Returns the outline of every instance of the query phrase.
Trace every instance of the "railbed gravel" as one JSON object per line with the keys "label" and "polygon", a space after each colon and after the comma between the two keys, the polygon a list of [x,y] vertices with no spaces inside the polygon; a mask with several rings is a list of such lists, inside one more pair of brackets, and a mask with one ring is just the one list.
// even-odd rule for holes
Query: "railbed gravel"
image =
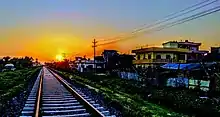
{"label": "railbed gravel", "polygon": [[[38,74],[35,74],[33,78],[29,80],[27,87],[26,87],[16,96],[6,102],[3,105],[1,101],[0,110],[0,117],[19,117],[20,114],[24,106],[29,94],[30,94],[32,88],[36,80]],[[98,93],[92,90],[93,89],[88,89],[87,87],[73,82],[69,79],[65,79],[67,78],[64,79],[72,85],[72,88],[76,88],[78,89],[86,95],[93,99],[94,100],[99,104],[104,107],[108,109],[108,110],[111,114],[116,116],[118,117],[122,117],[122,113],[113,107],[106,105],[111,102],[104,102],[104,96],[100,93]]]}
{"label": "railbed gravel", "polygon": [[71,79],[67,78],[66,78],[61,74],[55,71],[53,71],[63,78],[69,83],[70,83],[72,88],[80,90],[80,91],[86,95],[91,98],[99,104],[108,110],[111,114],[111,115],[115,115],[117,117],[123,117],[123,116],[120,110],[110,105],[111,102],[107,101],[104,99],[104,95],[103,95],[100,93],[98,93],[92,89],[89,89],[89,88],[85,86],[72,81]]}

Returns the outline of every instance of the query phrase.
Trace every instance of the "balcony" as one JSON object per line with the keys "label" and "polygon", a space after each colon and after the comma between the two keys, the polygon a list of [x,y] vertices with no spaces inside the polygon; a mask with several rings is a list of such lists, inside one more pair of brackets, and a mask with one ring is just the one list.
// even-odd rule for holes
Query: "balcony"
{"label": "balcony", "polygon": [[153,61],[151,62],[156,63],[167,63],[172,61],[169,59],[152,59]]}
{"label": "balcony", "polygon": [[163,59],[145,59],[141,60],[133,60],[133,64],[143,64],[156,63],[184,63],[187,61],[183,60],[177,60]]}

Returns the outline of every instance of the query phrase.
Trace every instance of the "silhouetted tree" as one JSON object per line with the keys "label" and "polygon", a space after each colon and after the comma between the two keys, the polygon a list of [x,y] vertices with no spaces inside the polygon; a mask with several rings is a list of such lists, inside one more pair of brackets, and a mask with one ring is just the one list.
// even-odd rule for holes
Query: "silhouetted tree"
{"label": "silhouetted tree", "polygon": [[12,57],[7,56],[5,57],[3,57],[4,62],[7,63],[10,59]]}

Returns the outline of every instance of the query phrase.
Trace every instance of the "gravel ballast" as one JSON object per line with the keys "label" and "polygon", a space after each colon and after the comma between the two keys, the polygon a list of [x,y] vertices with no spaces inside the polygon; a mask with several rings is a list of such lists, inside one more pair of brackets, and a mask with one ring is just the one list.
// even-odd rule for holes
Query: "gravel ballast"
{"label": "gravel ballast", "polygon": [[118,117],[122,117],[122,115],[121,111],[117,109],[110,105],[113,103],[105,100],[103,95],[102,94],[95,91],[96,90],[91,87],[92,86],[87,85],[83,85],[72,81],[71,79],[67,78],[61,74],[54,70],[53,71],[63,78],[69,83],[70,83],[72,88],[77,89],[84,93],[84,94],[88,96],[94,100],[96,100],[96,102],[107,109],[111,114],[112,115],[114,115]]}

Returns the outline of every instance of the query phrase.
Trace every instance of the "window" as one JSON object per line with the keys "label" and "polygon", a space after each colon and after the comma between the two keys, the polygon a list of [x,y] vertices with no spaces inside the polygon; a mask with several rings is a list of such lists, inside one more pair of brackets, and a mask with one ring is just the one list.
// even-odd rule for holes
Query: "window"
{"label": "window", "polygon": [[137,60],[140,60],[140,55],[137,55]]}
{"label": "window", "polygon": [[170,55],[166,55],[166,59],[171,59],[171,56]]}
{"label": "window", "polygon": [[151,54],[148,54],[148,59],[151,59]]}
{"label": "window", "polygon": [[180,54],[179,56],[179,60],[185,60],[185,54]]}
{"label": "window", "polygon": [[147,55],[143,54],[143,59],[147,59],[146,58],[145,56]]}
{"label": "window", "polygon": [[156,55],[156,59],[161,59],[161,55]]}

